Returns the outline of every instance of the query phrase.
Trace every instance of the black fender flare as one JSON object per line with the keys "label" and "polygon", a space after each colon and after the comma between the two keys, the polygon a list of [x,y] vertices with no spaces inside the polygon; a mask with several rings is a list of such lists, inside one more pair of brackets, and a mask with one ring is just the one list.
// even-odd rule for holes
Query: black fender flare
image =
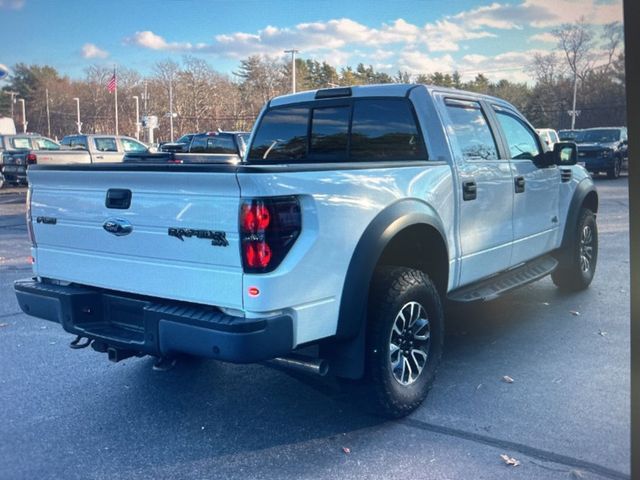
{"label": "black fender flare", "polygon": [[566,251],[575,243],[576,231],[575,227],[577,224],[581,210],[588,199],[587,197],[592,198],[596,205],[592,205],[595,214],[598,208],[598,195],[594,183],[589,179],[584,179],[577,185],[570,203],[564,228],[563,237],[560,249]]}
{"label": "black fender flare", "polygon": [[336,335],[322,346],[322,355],[330,361],[331,367],[338,375],[350,378],[358,378],[363,374],[367,300],[371,281],[376,266],[385,248],[400,231],[415,225],[428,225],[439,233],[446,248],[447,247],[446,236],[443,223],[436,211],[428,204],[416,199],[405,199],[394,203],[381,211],[365,229],[355,248],[345,276],[342,293]]}

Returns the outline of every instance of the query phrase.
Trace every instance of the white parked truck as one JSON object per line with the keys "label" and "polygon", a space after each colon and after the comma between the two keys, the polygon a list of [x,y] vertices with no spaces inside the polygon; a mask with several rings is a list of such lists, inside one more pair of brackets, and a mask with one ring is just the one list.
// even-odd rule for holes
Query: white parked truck
{"label": "white parked truck", "polygon": [[38,162],[41,164],[67,164],[78,163],[82,164],[99,163],[122,162],[125,154],[131,152],[146,152],[148,149],[144,144],[132,138],[125,136],[108,135],[98,134],[79,134],[65,136],[61,142],[62,149],[58,151],[50,153],[45,160]]}
{"label": "white parked truck", "polygon": [[[383,85],[317,90],[275,98],[266,104],[253,130],[242,164],[148,164],[36,165],[29,169],[28,228],[32,244],[33,277],[14,284],[19,304],[25,313],[59,323],[77,337],[72,346],[91,346],[114,361],[144,353],[166,359],[182,353],[232,362],[256,362],[275,358],[323,373],[327,367],[338,377],[363,380],[375,404],[389,416],[405,416],[423,401],[434,379],[443,348],[443,301],[471,302],[489,300],[549,274],[561,289],[580,290],[590,285],[596,269],[598,195],[589,174],[576,163],[576,144],[558,143],[547,152],[535,130],[512,105],[494,97],[424,85]],[[291,358],[296,349],[317,344],[318,358]]]}

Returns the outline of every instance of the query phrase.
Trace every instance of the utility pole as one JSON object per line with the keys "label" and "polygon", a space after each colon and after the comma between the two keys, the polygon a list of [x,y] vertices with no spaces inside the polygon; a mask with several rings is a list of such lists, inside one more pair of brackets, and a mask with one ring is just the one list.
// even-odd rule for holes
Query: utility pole
{"label": "utility pole", "polygon": [[46,90],[45,88],[46,106],[47,121],[48,137],[51,137],[51,130],[50,117],[49,100],[48,87]]}
{"label": "utility pole", "polygon": [[572,109],[570,114],[572,119],[571,124],[571,129],[574,130],[575,128],[575,124],[577,112],[576,111],[577,89],[577,72],[574,71],[573,88],[573,98]]}
{"label": "utility pole", "polygon": [[289,53],[291,54],[292,62],[292,93],[296,93],[296,70],[295,55],[300,51],[296,49],[291,49],[289,50],[285,50],[284,53]]}
{"label": "utility pole", "polygon": [[10,103],[11,107],[11,116],[12,120],[14,116],[14,104],[16,103],[16,99],[15,98],[18,94],[18,92],[12,91],[5,91],[6,94],[10,95],[11,99]]}
{"label": "utility pole", "polygon": [[114,64],[114,70],[115,88],[114,92],[115,110],[115,133],[116,137],[119,134],[118,129],[118,97],[117,72],[117,68]]}
{"label": "utility pole", "polygon": [[169,104],[170,110],[169,114],[170,118],[170,141],[174,143],[174,129],[173,120],[174,116],[173,109],[173,95],[172,82],[172,78],[170,78],[169,83]]}
{"label": "utility pole", "polygon": [[80,105],[79,98],[77,97],[75,97],[72,99],[76,101],[77,117],[77,123],[76,121],[77,127],[77,133],[80,134],[81,132],[81,128],[82,124],[80,120]]}
{"label": "utility pole", "polygon": [[22,103],[22,111],[23,129],[23,133],[27,133],[27,127],[28,123],[26,119],[25,99],[21,98],[17,100]]}
{"label": "utility pole", "polygon": [[139,110],[139,97],[137,96],[133,96],[134,100],[135,100],[136,112],[136,117],[135,124],[136,128],[135,133],[136,140],[139,140],[140,132]]}

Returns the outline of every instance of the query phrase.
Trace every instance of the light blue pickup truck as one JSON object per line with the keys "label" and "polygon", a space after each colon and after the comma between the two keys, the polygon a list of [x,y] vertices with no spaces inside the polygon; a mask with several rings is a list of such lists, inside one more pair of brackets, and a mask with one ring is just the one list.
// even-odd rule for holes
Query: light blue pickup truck
{"label": "light blue pickup truck", "polygon": [[[234,362],[257,362],[272,359],[291,366],[348,379],[361,379],[378,408],[391,417],[406,415],[423,401],[432,383],[442,354],[444,325],[443,303],[485,301],[550,274],[560,289],[577,290],[589,287],[595,272],[598,247],[596,220],[599,198],[589,174],[576,163],[576,144],[559,142],[549,152],[532,127],[513,106],[497,98],[437,87],[400,84],[323,89],[274,98],[266,104],[254,127],[244,159],[240,164],[141,164],[35,165],[29,169],[28,227],[32,244],[33,278],[15,283],[18,302],[25,313],[60,323],[65,330],[77,336],[72,347],[90,346],[114,360],[149,354],[161,360],[185,354]],[[313,346],[316,357],[301,357],[297,349]]]}

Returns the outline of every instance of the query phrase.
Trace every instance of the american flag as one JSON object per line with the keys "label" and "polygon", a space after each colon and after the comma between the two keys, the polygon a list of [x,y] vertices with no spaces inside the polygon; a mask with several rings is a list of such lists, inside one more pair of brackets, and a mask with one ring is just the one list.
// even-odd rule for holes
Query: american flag
{"label": "american flag", "polygon": [[108,82],[107,84],[107,88],[109,93],[114,93],[117,87],[117,83],[115,71],[113,75],[111,78]]}

